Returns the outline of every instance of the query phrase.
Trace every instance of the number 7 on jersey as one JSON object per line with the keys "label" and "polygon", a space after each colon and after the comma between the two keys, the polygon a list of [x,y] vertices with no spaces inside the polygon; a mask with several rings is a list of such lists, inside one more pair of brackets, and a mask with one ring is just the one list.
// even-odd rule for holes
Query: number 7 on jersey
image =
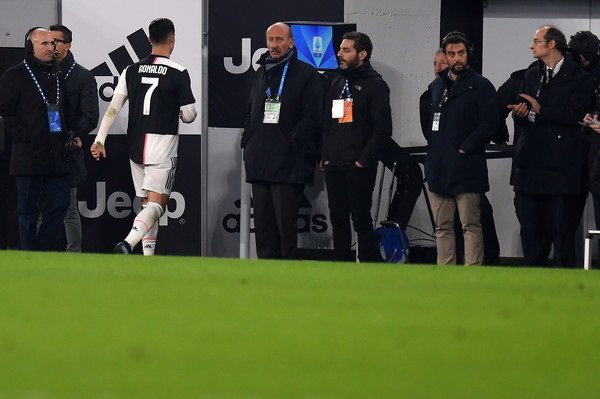
{"label": "number 7 on jersey", "polygon": [[150,86],[145,95],[143,105],[143,115],[150,115],[150,106],[153,93],[157,86],[159,82],[159,78],[153,77],[141,77],[141,84],[149,84]]}

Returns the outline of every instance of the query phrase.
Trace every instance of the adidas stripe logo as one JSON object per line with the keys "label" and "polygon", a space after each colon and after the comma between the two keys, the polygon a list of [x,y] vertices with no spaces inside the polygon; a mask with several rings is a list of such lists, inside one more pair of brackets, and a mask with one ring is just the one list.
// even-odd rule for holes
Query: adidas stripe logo
{"label": "adidas stripe logo", "polygon": [[[146,34],[142,28],[141,28],[127,36],[127,40],[133,49],[138,59],[143,59],[151,53],[151,47]],[[135,63],[124,44],[108,54],[109,57],[119,74],[129,65]],[[91,69],[94,76],[114,76],[106,61]]]}

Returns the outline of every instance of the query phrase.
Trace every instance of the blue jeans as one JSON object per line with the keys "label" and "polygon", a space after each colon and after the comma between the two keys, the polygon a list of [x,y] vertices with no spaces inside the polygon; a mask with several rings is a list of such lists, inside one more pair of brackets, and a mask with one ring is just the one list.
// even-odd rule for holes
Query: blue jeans
{"label": "blue jeans", "polygon": [[[17,209],[19,224],[20,247],[24,250],[65,251],[65,231],[63,221],[70,202],[70,183],[67,175],[40,175],[36,176],[16,176],[18,196],[18,205]],[[41,214],[41,223],[38,228],[38,220]]]}

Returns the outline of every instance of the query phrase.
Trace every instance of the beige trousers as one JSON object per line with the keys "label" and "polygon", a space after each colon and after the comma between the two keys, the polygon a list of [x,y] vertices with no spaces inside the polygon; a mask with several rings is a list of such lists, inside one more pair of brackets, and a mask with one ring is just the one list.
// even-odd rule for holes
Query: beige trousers
{"label": "beige trousers", "polygon": [[456,264],[456,247],[454,229],[454,217],[457,206],[462,226],[464,242],[465,265],[481,265],[483,261],[483,237],[480,218],[480,204],[481,194],[477,193],[467,193],[459,194],[455,197],[443,197],[430,191],[430,196],[432,211],[434,215],[437,253],[437,265]]}

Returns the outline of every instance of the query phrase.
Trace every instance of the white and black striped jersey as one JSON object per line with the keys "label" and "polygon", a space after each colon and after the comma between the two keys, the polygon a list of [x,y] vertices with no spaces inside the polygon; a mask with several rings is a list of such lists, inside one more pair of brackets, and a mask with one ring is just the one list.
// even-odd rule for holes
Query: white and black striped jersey
{"label": "white and black striped jersey", "polygon": [[179,119],[181,106],[195,103],[188,71],[182,66],[172,61],[166,57],[151,55],[142,60],[127,67],[120,76],[115,92],[127,96],[129,103],[128,130],[127,130],[129,155],[131,160],[140,164],[156,164],[177,156]]}

